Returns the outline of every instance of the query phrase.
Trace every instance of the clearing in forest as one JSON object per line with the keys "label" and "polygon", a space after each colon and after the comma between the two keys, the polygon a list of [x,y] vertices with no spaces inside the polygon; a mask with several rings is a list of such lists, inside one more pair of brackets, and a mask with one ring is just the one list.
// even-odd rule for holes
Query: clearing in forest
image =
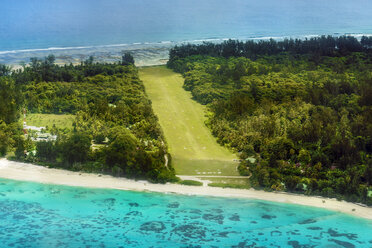
{"label": "clearing in forest", "polygon": [[[54,124],[57,128],[72,128],[72,125],[75,118],[75,116],[70,114],[63,114],[59,115],[55,114],[27,114],[26,117],[26,122],[28,126],[45,127],[52,128]],[[23,118],[21,118],[22,120],[23,122]]]}
{"label": "clearing in forest", "polygon": [[172,71],[164,66],[155,66],[153,67],[144,67],[139,70],[139,75],[145,86],[146,92],[151,100],[154,111],[158,117],[166,138],[173,161],[174,166],[178,175],[229,175],[233,176],[239,174],[236,170],[238,163],[233,161],[237,157],[225,147],[220,146],[204,123],[206,119],[205,115],[206,107],[193,100],[190,92],[186,91],[182,88],[184,80],[181,75]]}

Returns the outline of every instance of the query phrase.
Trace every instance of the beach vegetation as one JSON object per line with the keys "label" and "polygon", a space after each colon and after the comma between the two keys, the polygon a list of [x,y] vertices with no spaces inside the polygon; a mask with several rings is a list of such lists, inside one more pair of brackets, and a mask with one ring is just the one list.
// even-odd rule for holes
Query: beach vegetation
{"label": "beach vegetation", "polygon": [[135,61],[134,62],[134,58],[131,53],[127,52],[125,52],[122,57],[122,65],[134,65]]}
{"label": "beach vegetation", "polygon": [[242,189],[249,189],[251,188],[250,185],[246,184],[232,183],[222,183],[212,182],[214,183],[209,183],[208,186],[213,187],[227,188]]}
{"label": "beach vegetation", "polygon": [[181,180],[179,183],[179,184],[193,186],[202,186],[203,184],[202,182],[193,180]]}

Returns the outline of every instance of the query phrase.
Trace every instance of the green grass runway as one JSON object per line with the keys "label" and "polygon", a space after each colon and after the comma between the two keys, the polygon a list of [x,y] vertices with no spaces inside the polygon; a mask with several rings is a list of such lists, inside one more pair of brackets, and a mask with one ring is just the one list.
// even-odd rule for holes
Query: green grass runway
{"label": "green grass runway", "polygon": [[225,147],[220,146],[204,123],[206,119],[205,114],[205,107],[193,100],[190,92],[186,91],[182,88],[184,80],[180,74],[175,73],[164,66],[157,66],[155,67],[144,67],[139,70],[139,74],[141,79],[144,83],[147,93],[152,102],[154,111],[158,117],[166,138],[177,174],[182,175],[238,175],[236,168],[239,163],[232,161],[237,157]]}

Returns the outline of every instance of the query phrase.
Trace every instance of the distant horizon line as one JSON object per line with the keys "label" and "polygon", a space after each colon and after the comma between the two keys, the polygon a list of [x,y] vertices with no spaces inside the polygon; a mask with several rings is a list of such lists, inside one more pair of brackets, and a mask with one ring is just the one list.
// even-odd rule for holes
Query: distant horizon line
{"label": "distant horizon line", "polygon": [[[344,36],[352,36],[358,38],[365,36],[369,37],[372,36],[372,33],[334,33],[332,34],[318,34],[296,35],[274,36],[258,36],[254,37],[228,38],[216,38],[214,37],[198,39],[191,40],[175,41],[142,42],[124,43],[113,44],[99,45],[77,46],[70,46],[62,47],[56,46],[45,48],[39,48],[4,50],[0,50],[0,55],[12,54],[32,52],[62,51],[65,50],[79,50],[99,48],[129,47],[131,47],[133,50],[141,48],[136,48],[136,46],[142,46],[157,45],[157,46],[161,45],[165,46],[168,45],[169,47],[180,44],[208,42],[214,42],[230,40],[239,40],[243,41],[252,40],[267,40],[271,39],[278,40],[295,38],[297,39],[314,38],[312,37],[331,36],[335,37]],[[130,48],[125,50],[131,50]]]}

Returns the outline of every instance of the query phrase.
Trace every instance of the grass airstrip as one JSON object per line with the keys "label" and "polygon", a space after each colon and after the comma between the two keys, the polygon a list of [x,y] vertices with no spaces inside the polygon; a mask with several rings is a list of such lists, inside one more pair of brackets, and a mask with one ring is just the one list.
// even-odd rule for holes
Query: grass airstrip
{"label": "grass airstrip", "polygon": [[153,67],[146,67],[140,68],[139,73],[141,79],[145,84],[146,92],[151,100],[154,111],[158,117],[166,138],[172,157],[174,166],[178,175],[193,175],[238,176],[236,168],[238,163],[233,161],[237,157],[225,147],[220,146],[204,123],[206,119],[205,115],[206,107],[193,100],[190,92],[186,91],[182,88],[184,80],[181,75],[172,71],[164,66],[157,66]]}

